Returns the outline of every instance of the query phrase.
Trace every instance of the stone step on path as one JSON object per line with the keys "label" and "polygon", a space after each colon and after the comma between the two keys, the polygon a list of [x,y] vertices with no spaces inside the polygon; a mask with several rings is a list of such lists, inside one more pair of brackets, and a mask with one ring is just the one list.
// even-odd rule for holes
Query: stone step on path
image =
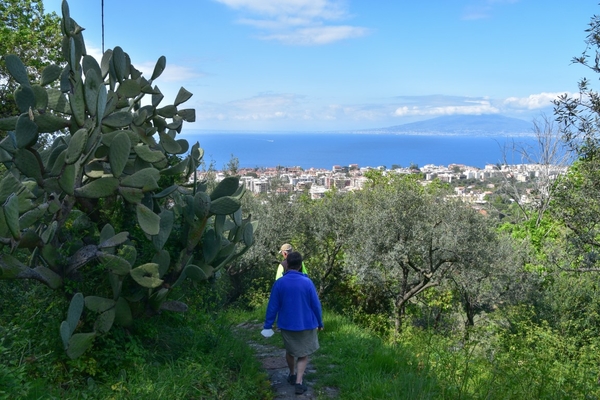
{"label": "stone step on path", "polygon": [[[282,347],[282,340],[280,334],[277,333],[269,339],[265,339],[265,343],[259,343],[252,340],[248,340],[248,345],[254,350],[255,356],[261,363],[268,375],[274,394],[274,399],[280,400],[291,399],[332,399],[337,397],[337,391],[332,388],[321,389],[317,394],[313,388],[313,380],[317,378],[317,372],[310,360],[306,368],[304,378],[304,383],[308,389],[303,395],[295,395],[295,386],[288,383],[287,379],[289,371],[285,357],[285,351]],[[237,328],[259,331],[262,330],[262,323],[247,322],[238,325]]]}

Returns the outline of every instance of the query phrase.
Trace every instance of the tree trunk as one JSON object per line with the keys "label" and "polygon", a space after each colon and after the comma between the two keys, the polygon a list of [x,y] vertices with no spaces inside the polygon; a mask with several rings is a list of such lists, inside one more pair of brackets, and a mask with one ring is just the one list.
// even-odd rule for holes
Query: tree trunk
{"label": "tree trunk", "polygon": [[466,328],[474,326],[474,319],[475,313],[474,308],[468,296],[465,293],[464,297],[464,301],[463,305],[466,316],[466,320],[465,325]]}
{"label": "tree trunk", "polygon": [[405,310],[406,300],[402,296],[394,305],[394,323],[395,333],[396,338],[400,334],[402,329],[402,325],[405,315]]}

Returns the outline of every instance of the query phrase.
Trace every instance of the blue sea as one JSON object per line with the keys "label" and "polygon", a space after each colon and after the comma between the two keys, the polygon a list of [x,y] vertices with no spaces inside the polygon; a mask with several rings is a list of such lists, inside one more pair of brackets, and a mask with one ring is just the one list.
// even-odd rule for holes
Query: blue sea
{"label": "blue sea", "polygon": [[427,164],[444,165],[455,163],[482,168],[487,164],[496,164],[505,160],[510,164],[524,163],[519,155],[510,151],[514,143],[529,145],[534,143],[534,137],[496,137],[442,136],[386,134],[322,133],[217,133],[190,131],[184,130],[179,138],[185,138],[192,146],[197,140],[205,152],[204,161],[208,165],[213,161],[215,169],[223,169],[233,156],[239,159],[239,168],[286,166],[299,166],[305,169],[313,167],[331,169],[333,165],[347,166],[351,164],[357,164],[361,167],[370,167],[385,166],[390,169],[394,164],[403,167],[407,167],[412,164],[423,166]]}

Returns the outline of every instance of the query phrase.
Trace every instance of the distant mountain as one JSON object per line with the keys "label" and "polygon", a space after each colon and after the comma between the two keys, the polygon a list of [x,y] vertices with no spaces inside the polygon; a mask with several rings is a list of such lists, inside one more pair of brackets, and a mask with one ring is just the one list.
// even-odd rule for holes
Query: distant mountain
{"label": "distant mountain", "polygon": [[457,135],[496,136],[528,136],[533,134],[533,123],[524,120],[493,114],[487,114],[485,115],[464,115],[444,116],[426,120],[383,128],[377,129],[365,130],[360,132],[366,133],[411,134]]}

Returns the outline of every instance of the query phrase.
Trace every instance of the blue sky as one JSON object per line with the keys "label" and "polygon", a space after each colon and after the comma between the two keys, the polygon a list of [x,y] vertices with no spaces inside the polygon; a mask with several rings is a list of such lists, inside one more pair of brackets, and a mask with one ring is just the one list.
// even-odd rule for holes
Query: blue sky
{"label": "blue sky", "polygon": [[[189,0],[104,0],[105,49],[121,46],[130,56],[134,65],[149,76],[157,59],[163,54],[167,60],[166,72],[155,82],[171,104],[181,85],[195,95],[184,105],[196,109],[197,120],[183,129],[285,131],[321,131],[381,128],[445,115],[494,113],[529,120],[552,112],[551,100],[559,94],[576,92],[578,79],[586,76],[596,83],[594,74],[582,66],[571,64],[571,59],[585,51],[585,31],[592,15],[600,13],[597,0]],[[84,35],[89,53],[100,56],[102,47],[101,0],[70,0],[71,17],[85,28]],[[60,0],[44,0],[46,12],[55,11],[60,15]]]}

